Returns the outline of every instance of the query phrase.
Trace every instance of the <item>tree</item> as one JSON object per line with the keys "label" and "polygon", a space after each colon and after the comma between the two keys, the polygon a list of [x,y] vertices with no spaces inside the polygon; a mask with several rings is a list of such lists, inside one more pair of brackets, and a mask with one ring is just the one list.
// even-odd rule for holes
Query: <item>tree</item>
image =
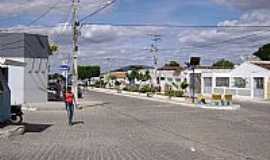
{"label": "tree", "polygon": [[222,69],[233,69],[234,67],[234,63],[230,61],[225,59],[222,59],[218,61],[213,64],[213,67],[216,67]]}
{"label": "tree", "polygon": [[55,44],[50,44],[49,47],[49,55],[54,55],[59,49],[59,47]]}
{"label": "tree", "polygon": [[100,76],[100,66],[78,66],[78,73],[79,79],[85,79],[93,77],[97,77]]}
{"label": "tree", "polygon": [[262,60],[266,61],[270,61],[270,44],[267,44],[263,46],[258,49],[259,50],[252,54],[254,55]]}
{"label": "tree", "polygon": [[148,70],[147,70],[144,75],[143,80],[146,81],[151,79],[150,71]]}
{"label": "tree", "polygon": [[179,67],[181,65],[177,62],[175,61],[171,61],[167,64],[164,65],[169,66],[174,66]]}
{"label": "tree", "polygon": [[139,78],[139,74],[138,71],[134,70],[132,70],[128,75],[128,80],[130,81],[134,81],[134,80]]}
{"label": "tree", "polygon": [[182,90],[186,90],[189,85],[187,82],[186,78],[181,84],[181,86],[180,86]]}

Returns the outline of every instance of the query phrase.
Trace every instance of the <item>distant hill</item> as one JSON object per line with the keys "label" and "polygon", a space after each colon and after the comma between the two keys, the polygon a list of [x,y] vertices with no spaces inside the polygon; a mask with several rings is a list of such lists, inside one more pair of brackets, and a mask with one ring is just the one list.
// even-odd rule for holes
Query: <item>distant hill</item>
{"label": "distant hill", "polygon": [[118,69],[111,71],[114,72],[127,72],[129,70],[133,70],[148,69],[154,69],[154,67],[143,65],[127,65],[129,66],[125,66]]}

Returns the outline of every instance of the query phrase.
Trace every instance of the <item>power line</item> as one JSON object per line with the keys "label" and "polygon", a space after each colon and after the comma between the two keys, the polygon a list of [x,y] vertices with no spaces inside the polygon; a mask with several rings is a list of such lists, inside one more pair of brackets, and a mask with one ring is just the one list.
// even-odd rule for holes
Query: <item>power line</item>
{"label": "power line", "polygon": [[117,27],[155,27],[172,28],[181,28],[185,29],[190,28],[270,28],[270,25],[182,25],[164,24],[134,24],[116,23],[86,23],[84,24],[93,25],[109,25]]}
{"label": "power line", "polygon": [[116,0],[110,0],[112,1],[108,1],[105,5],[100,8],[99,8],[93,12],[87,15],[79,20],[81,22],[85,21],[86,19],[93,16],[102,11],[116,2]]}
{"label": "power line", "polygon": [[38,21],[42,18],[46,16],[48,14],[54,9],[58,7],[56,6],[62,1],[58,1],[46,10],[39,16],[33,20],[28,24],[27,25],[27,26],[31,26],[32,25]]}
{"label": "power line", "polygon": [[[240,36],[228,39],[222,41],[216,42],[205,44],[192,46],[192,48],[204,48],[213,46],[218,45],[219,45],[232,42],[233,41],[244,39],[245,39],[249,38],[253,36],[258,36],[258,34],[262,34],[266,32],[270,32],[270,30],[265,30],[267,31],[262,31],[259,33],[255,33],[249,34],[242,36]],[[189,48],[191,48],[190,46]]]}
{"label": "power line", "polygon": [[[210,43],[206,44],[196,45],[180,48],[161,48],[157,50],[164,51],[181,51],[181,49],[199,49],[213,46],[218,45],[219,45],[231,42],[238,40],[246,39],[248,38],[252,38],[254,36],[259,36],[259,34],[262,34],[266,32],[264,31],[259,32],[261,33],[254,33],[242,36],[240,36],[236,37],[221,41],[217,42]],[[104,51],[111,50],[111,51],[118,50],[131,50],[135,51],[134,50],[144,51],[148,51],[152,48],[123,48],[125,49],[121,48],[123,49],[100,49],[102,50],[106,50]],[[269,31],[270,31],[270,30],[266,30]]]}

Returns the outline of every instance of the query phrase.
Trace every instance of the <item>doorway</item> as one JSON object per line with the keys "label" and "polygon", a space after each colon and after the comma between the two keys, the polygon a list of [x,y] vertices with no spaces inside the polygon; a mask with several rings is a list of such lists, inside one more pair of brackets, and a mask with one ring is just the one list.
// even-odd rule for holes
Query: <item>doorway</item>
{"label": "doorway", "polygon": [[255,77],[254,80],[254,89],[253,87],[254,91],[254,97],[257,98],[264,98],[264,87],[265,89],[264,82],[264,78],[262,77]]}

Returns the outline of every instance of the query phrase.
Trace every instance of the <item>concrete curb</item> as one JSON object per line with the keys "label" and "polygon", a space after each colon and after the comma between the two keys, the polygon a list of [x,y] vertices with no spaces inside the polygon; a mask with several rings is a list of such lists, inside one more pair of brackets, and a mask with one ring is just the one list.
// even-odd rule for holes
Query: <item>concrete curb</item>
{"label": "concrete curb", "polygon": [[240,105],[222,106],[215,106],[203,105],[188,103],[185,102],[185,98],[177,98],[173,97],[169,99],[169,98],[165,96],[155,95],[152,97],[147,97],[147,95],[146,94],[130,92],[123,91],[120,93],[119,93],[115,90],[95,88],[92,88],[88,90],[90,91],[99,92],[114,95],[130,97],[147,100],[152,101],[159,102],[163,103],[176,104],[187,107],[197,108],[213,110],[236,110],[240,109]]}
{"label": "concrete curb", "polygon": [[9,138],[15,136],[21,135],[24,134],[25,130],[25,126],[23,125],[14,126],[16,125],[11,125],[0,129],[0,139],[3,138]]}

